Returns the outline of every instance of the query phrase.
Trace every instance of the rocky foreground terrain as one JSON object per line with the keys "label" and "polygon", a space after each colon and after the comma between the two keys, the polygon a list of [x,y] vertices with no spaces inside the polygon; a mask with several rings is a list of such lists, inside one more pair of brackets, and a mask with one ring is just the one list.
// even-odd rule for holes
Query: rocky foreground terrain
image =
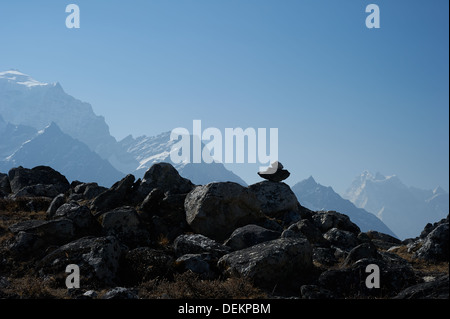
{"label": "rocky foreground terrain", "polygon": [[[181,176],[170,164],[160,163],[152,166],[140,180],[130,174],[108,189],[93,183],[71,182],[50,167],[41,166],[30,169],[19,167],[0,175],[0,298],[81,298],[90,299],[103,298],[301,298],[305,299],[330,298],[401,298],[449,298],[449,217],[434,224],[428,224],[418,237],[401,241],[389,235],[374,231],[364,232],[344,214],[332,211],[312,211],[303,207],[288,185],[282,182],[265,181],[245,187],[231,182],[211,183],[207,185],[195,185]],[[71,264],[79,265],[80,273],[80,288],[66,289],[66,267]],[[370,264],[378,265],[380,272],[380,288],[366,288],[366,266]]]}

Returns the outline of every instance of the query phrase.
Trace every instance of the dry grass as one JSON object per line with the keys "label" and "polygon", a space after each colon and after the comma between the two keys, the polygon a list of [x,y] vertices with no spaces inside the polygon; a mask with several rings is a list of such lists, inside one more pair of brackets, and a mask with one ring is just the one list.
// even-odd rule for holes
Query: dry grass
{"label": "dry grass", "polygon": [[[45,220],[46,216],[46,211],[40,211],[37,212],[33,211],[5,211],[0,208],[0,246],[7,240],[8,240],[13,236],[11,232],[9,232],[8,228],[13,225],[20,222],[28,220]],[[0,206],[6,204],[0,202]]]}
{"label": "dry grass", "polygon": [[7,296],[14,296],[14,298],[23,299],[64,299],[68,298],[67,291],[66,289],[60,289],[52,288],[52,282],[44,283],[43,284],[42,280],[32,276],[26,276],[21,278],[15,278],[9,279],[9,284],[7,288],[0,290],[0,294],[2,293]]}
{"label": "dry grass", "polygon": [[259,289],[254,287],[251,283],[241,278],[230,278],[224,281],[218,280],[201,280],[198,275],[191,272],[184,273],[175,275],[174,281],[162,280],[152,280],[144,283],[139,286],[139,294],[141,298],[152,299],[241,299],[252,299],[267,298],[267,295]]}
{"label": "dry grass", "polygon": [[[414,252],[408,252],[407,246],[399,246],[390,252],[394,253],[409,262],[414,269],[422,272],[425,274],[437,274],[435,273],[449,274],[449,262],[430,262],[423,259],[413,257]],[[416,250],[421,247],[417,245]]]}

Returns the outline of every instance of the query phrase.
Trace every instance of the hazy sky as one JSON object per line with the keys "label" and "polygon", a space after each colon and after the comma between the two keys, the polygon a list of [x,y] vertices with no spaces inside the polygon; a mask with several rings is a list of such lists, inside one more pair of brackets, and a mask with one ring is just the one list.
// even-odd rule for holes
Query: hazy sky
{"label": "hazy sky", "polygon": [[[422,188],[449,187],[449,0],[420,1],[342,0],[243,0],[113,1],[71,0],[11,1],[1,0],[0,5],[0,70],[17,69],[42,82],[60,82],[67,93],[91,104],[95,113],[104,116],[113,136],[120,140],[129,134],[150,136],[179,127],[192,128],[192,120],[199,119],[204,127],[279,128],[279,159],[292,174],[287,182],[291,185],[311,175],[320,183],[342,193],[354,178],[366,169],[388,175],[397,174],[405,184]],[[381,29],[366,29],[366,5],[374,3],[380,7]],[[66,7],[71,2],[80,7],[81,29],[66,29]],[[242,165],[231,168],[249,183],[260,180],[255,172]]]}

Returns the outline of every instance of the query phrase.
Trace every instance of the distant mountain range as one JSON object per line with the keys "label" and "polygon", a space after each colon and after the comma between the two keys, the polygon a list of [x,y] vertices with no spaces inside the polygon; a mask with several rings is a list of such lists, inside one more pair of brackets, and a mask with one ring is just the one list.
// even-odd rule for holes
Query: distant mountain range
{"label": "distant mountain range", "polygon": [[360,176],[356,177],[352,184],[343,196],[344,198],[348,199],[358,207],[366,210],[374,214],[388,226],[402,239],[414,237],[421,233],[424,224],[435,222],[447,216],[449,212],[449,194],[439,187],[433,190],[424,190],[405,186],[397,176],[390,176],[386,177],[379,173],[373,175],[369,172],[365,171]]}
{"label": "distant mountain range", "polygon": [[[101,181],[102,184],[110,186],[115,182],[123,178],[124,174],[115,169],[107,160],[103,159],[96,153],[91,150],[83,143],[62,132],[56,123],[52,123],[42,130],[38,131],[26,126],[16,126],[8,124],[4,130],[0,130],[0,144],[6,152],[0,152],[1,155],[10,154],[0,160],[0,171],[8,172],[13,167],[23,166],[28,168],[43,165],[47,165],[61,172],[70,180],[77,180],[85,182],[97,182]],[[10,137],[16,137],[10,140]]]}
{"label": "distant mountain range", "polygon": [[172,146],[176,141],[170,141],[170,131],[154,137],[141,136],[135,139],[131,135],[118,142],[109,132],[109,128],[103,117],[95,114],[90,104],[78,100],[64,92],[59,83],[50,84],[37,81],[28,75],[15,70],[0,72],[0,170],[7,171],[15,165],[31,166],[36,165],[49,165],[58,170],[70,179],[79,179],[86,181],[94,179],[103,186],[109,186],[123,175],[132,173],[138,178],[143,177],[144,173],[153,163],[165,161],[173,164],[180,174],[196,184],[205,184],[215,181],[231,181],[246,185],[245,181],[219,163],[206,164],[172,163],[170,153]]}
{"label": "distant mountain range", "polygon": [[[48,165],[65,175],[69,180],[94,181],[107,188],[127,174],[133,174],[138,178],[142,178],[146,170],[153,164],[159,162],[171,162],[182,176],[189,179],[195,184],[206,184],[216,181],[230,181],[245,185],[245,181],[219,163],[206,164],[174,163],[169,158],[175,141],[170,141],[170,132],[166,132],[154,137],[142,136],[135,138],[131,135],[118,142],[111,134],[104,118],[95,114],[90,104],[81,101],[67,94],[59,83],[50,84],[37,81],[31,77],[18,71],[13,70],[0,73],[0,172],[8,172],[10,168],[21,165],[29,168],[41,165]],[[346,214],[364,231],[372,229],[401,238],[414,237],[420,234],[424,224],[436,221],[446,216],[449,211],[449,194],[440,188],[430,191],[407,187],[395,176],[385,177],[380,174],[374,176],[366,172],[355,180],[345,195],[341,197],[330,187],[325,187],[315,182],[312,177],[295,185],[292,189],[302,205],[313,210],[334,210]]]}
{"label": "distant mountain range", "polygon": [[397,237],[395,233],[378,218],[365,210],[357,207],[348,200],[344,199],[330,187],[326,187],[316,182],[312,176],[294,185],[292,189],[302,205],[314,211],[325,210],[333,210],[348,215],[352,221],[358,225],[362,231],[374,230]]}

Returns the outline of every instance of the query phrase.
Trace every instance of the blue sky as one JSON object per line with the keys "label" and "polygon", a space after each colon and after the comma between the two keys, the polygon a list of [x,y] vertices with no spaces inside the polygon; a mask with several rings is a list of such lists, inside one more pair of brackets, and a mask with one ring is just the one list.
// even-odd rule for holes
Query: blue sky
{"label": "blue sky", "polygon": [[[366,169],[400,177],[405,184],[422,188],[449,187],[449,2],[445,0],[424,1],[337,0],[238,0],[118,1],[54,0],[32,1],[17,0],[0,2],[0,70],[17,69],[43,82],[60,82],[67,93],[91,104],[96,114],[104,116],[113,136],[120,139],[128,135],[154,135],[180,127],[192,129],[192,120],[201,119],[203,127],[279,128],[279,159],[292,174],[287,181],[291,185],[311,175],[320,183],[342,193],[354,178]],[[67,29],[65,8],[68,3],[78,4],[81,12],[81,29]],[[365,6],[376,3],[381,10],[381,29],[367,29]],[[254,171],[243,165],[235,165],[231,168],[249,183],[260,180]]]}

